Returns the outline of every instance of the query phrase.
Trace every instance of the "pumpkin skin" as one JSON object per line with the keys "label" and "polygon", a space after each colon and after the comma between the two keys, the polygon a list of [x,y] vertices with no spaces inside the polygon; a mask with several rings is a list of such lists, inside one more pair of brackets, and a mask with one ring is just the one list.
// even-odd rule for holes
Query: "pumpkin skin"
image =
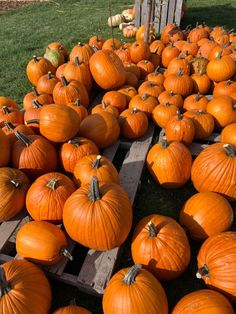
{"label": "pumpkin skin", "polygon": [[166,102],[170,104],[170,105],[174,105],[179,108],[182,108],[184,103],[183,98],[182,96],[178,94],[174,94],[172,91],[168,92],[169,91],[164,91],[159,95],[158,100],[160,103],[161,104],[166,103]]}
{"label": "pumpkin skin", "polygon": [[137,139],[144,135],[148,129],[148,119],[145,113],[139,111],[135,108],[131,109],[127,109],[123,111],[120,115],[120,125],[121,133],[125,138],[130,139]]}
{"label": "pumpkin skin", "polygon": [[47,53],[50,49],[54,50],[53,49],[57,50],[63,54],[66,61],[68,57],[68,53],[67,50],[64,45],[63,43],[57,42],[51,42],[53,43],[49,43],[47,47],[45,52]]}
{"label": "pumpkin skin", "polygon": [[33,87],[33,91],[26,94],[23,100],[23,106],[25,110],[29,109],[33,107],[35,99],[37,101],[43,105],[47,104],[51,104],[53,103],[53,99],[51,95],[47,94],[39,94],[36,89],[37,88]]}
{"label": "pumpkin skin", "polygon": [[236,146],[236,123],[232,123],[224,128],[221,133],[221,141],[222,143],[226,143],[230,144],[234,146]]}
{"label": "pumpkin skin", "polygon": [[127,62],[131,62],[131,59],[129,49],[124,47],[125,46],[121,46],[120,48],[114,51],[119,57],[121,59],[122,63]]}
{"label": "pumpkin skin", "polygon": [[79,42],[78,45],[74,46],[69,56],[70,61],[74,61],[77,56],[78,58],[80,63],[90,64],[89,63],[89,61],[92,55],[94,54],[94,50],[88,44],[84,44]]}
{"label": "pumpkin skin", "polygon": [[149,73],[145,79],[149,81],[157,83],[161,85],[163,85],[165,78],[163,74],[159,72],[158,73],[159,67],[157,67],[153,73]]}
{"label": "pumpkin skin", "polygon": [[94,35],[96,36],[92,36],[89,40],[89,44],[91,47],[95,47],[100,50],[101,50],[103,45],[104,41],[102,37],[98,35]]}
{"label": "pumpkin skin", "polygon": [[72,103],[68,103],[67,106],[68,106],[74,110],[79,116],[80,121],[81,121],[88,116],[88,112],[86,108],[82,105],[80,100],[78,98],[76,101]]}
{"label": "pumpkin skin", "polygon": [[150,61],[146,60],[142,60],[138,62],[137,65],[140,69],[141,73],[141,79],[143,79],[149,74],[153,72],[155,68],[154,67],[154,66]]}
{"label": "pumpkin skin", "polygon": [[164,290],[159,282],[151,273],[144,269],[141,269],[141,265],[135,265],[131,268],[126,268],[121,270],[114,275],[109,282],[105,290],[102,303],[104,314],[111,314],[109,313],[118,314],[141,314],[145,313],[152,314],[168,314],[168,301]]}
{"label": "pumpkin skin", "polygon": [[70,195],[74,192],[76,188],[74,184],[71,179],[64,175],[60,173],[54,172],[46,173],[35,180],[29,189],[26,196],[26,208],[29,213],[34,220],[38,221],[42,221],[42,220],[54,223],[56,223],[62,220],[63,208],[65,202]]}
{"label": "pumpkin skin", "polygon": [[29,124],[32,129],[35,133],[39,134],[39,125],[38,121],[40,114],[41,108],[42,110],[42,106],[38,101],[34,101],[34,104],[32,108],[26,110],[24,114],[24,121],[27,126],[27,121],[36,120],[36,123],[31,123]]}
{"label": "pumpkin skin", "polygon": [[[57,309],[54,313],[53,311],[53,314],[91,314],[93,313],[88,310],[82,307],[74,305],[71,305]],[[228,314],[227,312],[226,314]]]}
{"label": "pumpkin skin", "polygon": [[149,60],[149,59],[151,55],[150,49],[148,44],[147,44],[142,41],[137,41],[133,43],[130,48],[130,54],[132,62],[137,63],[142,60]]}
{"label": "pumpkin skin", "polygon": [[236,253],[236,232],[223,232],[210,237],[203,243],[200,249],[197,257],[198,265],[198,271],[196,275],[198,279],[203,279],[206,284],[207,285],[216,290],[223,293],[235,303],[236,299],[236,290],[235,275],[236,263],[235,259]]}
{"label": "pumpkin skin", "polygon": [[91,73],[94,79],[99,86],[105,90],[109,90],[118,88],[124,85],[126,77],[125,74],[125,70],[121,60],[113,51],[107,50],[101,50],[94,53],[90,60],[89,64]]}
{"label": "pumpkin skin", "polygon": [[194,138],[197,139],[204,139],[211,135],[214,129],[214,120],[212,116],[206,112],[201,110],[193,110],[191,111],[186,111],[184,114],[184,116],[191,118],[194,124],[195,130],[195,134]]}
{"label": "pumpkin skin", "polygon": [[235,177],[236,171],[235,169],[236,165],[236,156],[234,147],[226,144],[221,143],[217,143],[211,145],[203,150],[197,157],[194,161],[192,168],[191,175],[192,181],[197,191],[202,192],[209,191],[216,192],[221,194],[227,198],[236,199],[236,187],[234,183],[236,179]]}
{"label": "pumpkin skin", "polygon": [[[3,292],[3,296],[0,302],[0,312],[6,314],[18,314],[22,313],[29,314],[48,314],[50,310],[52,297],[51,289],[48,281],[45,275],[42,270],[32,263],[25,260],[16,260],[14,259],[0,266],[4,271],[6,280],[5,285],[10,289]],[[9,308],[9,303],[11,305]]]}
{"label": "pumpkin skin", "polygon": [[172,44],[173,45],[170,45],[164,48],[164,50],[162,52],[161,59],[162,57],[162,62],[163,66],[167,68],[169,64],[172,59],[178,57],[180,53],[179,49]]}
{"label": "pumpkin skin", "polygon": [[231,78],[235,73],[236,69],[236,65],[235,63],[230,56],[227,55],[222,57],[219,54],[219,58],[217,58],[209,62],[207,66],[207,74],[209,78],[216,82],[225,81]]}
{"label": "pumpkin skin", "polygon": [[135,88],[131,86],[126,85],[124,86],[120,89],[119,88],[118,92],[126,96],[127,103],[129,103],[132,98],[137,95],[137,92]]}
{"label": "pumpkin skin", "polygon": [[0,108],[4,107],[4,106],[8,107],[12,107],[18,109],[18,107],[17,103],[13,100],[9,98],[4,96],[0,96]]}
{"label": "pumpkin skin", "polygon": [[103,101],[102,103],[97,105],[92,109],[91,114],[93,114],[98,113],[98,114],[104,111],[109,113],[113,114],[115,118],[118,118],[119,117],[119,113],[118,108],[112,105],[106,105]]}
{"label": "pumpkin skin", "polygon": [[65,59],[63,53],[56,49],[47,48],[48,51],[44,54],[44,58],[50,61],[52,65],[56,68],[65,62]]}
{"label": "pumpkin skin", "polygon": [[10,141],[8,137],[3,131],[4,130],[0,129],[0,163],[0,167],[2,167],[7,166],[10,160],[11,156],[11,148]]}
{"label": "pumpkin skin", "polygon": [[[17,138],[14,133],[17,131],[19,131],[25,134],[26,135],[33,135],[35,134],[31,128],[23,124],[15,125],[12,124],[7,122],[4,122],[4,126],[5,125],[2,129],[2,130],[7,136],[8,137],[11,144],[11,145],[17,141]],[[3,155],[3,153],[1,157],[5,156]]]}
{"label": "pumpkin skin", "polygon": [[90,183],[93,176],[95,176],[98,178],[99,182],[105,182],[107,183],[112,182],[117,184],[121,184],[120,183],[119,175],[116,169],[110,160],[104,156],[93,154],[86,156],[77,161],[77,162],[74,169],[74,180],[76,183],[78,187],[86,185]]}
{"label": "pumpkin skin", "polygon": [[207,75],[205,74],[197,73],[195,73],[191,76],[193,80],[193,92],[195,93],[199,93],[204,95],[207,94],[211,86],[211,81]]}
{"label": "pumpkin skin", "polygon": [[168,66],[167,70],[164,72],[164,76],[167,77],[167,76],[173,74],[177,74],[181,69],[182,71],[182,73],[188,75],[190,74],[190,65],[188,61],[183,57],[180,57],[172,59]]}
{"label": "pumpkin skin", "polygon": [[37,135],[30,135],[26,136],[21,133],[18,130],[15,134],[19,140],[14,143],[12,147],[12,163],[13,167],[21,170],[32,180],[46,173],[56,170],[58,164],[56,151],[53,145],[47,140],[41,136]]}
{"label": "pumpkin skin", "polygon": [[106,39],[108,40],[104,41],[102,48],[102,50],[109,50],[113,51],[120,48],[122,45],[121,41],[119,39],[115,38],[109,38],[111,39]]}
{"label": "pumpkin skin", "polygon": [[[130,231],[132,223],[132,208],[128,196],[121,186],[112,182],[108,183],[98,183],[97,177],[93,177],[90,184],[81,187],[74,192],[68,199],[65,204],[63,211],[63,222],[66,230],[70,237],[77,242],[83,245],[96,250],[108,250],[120,246],[126,239]],[[106,224],[106,228],[104,228],[104,223]]]}
{"label": "pumpkin skin", "polygon": [[152,113],[152,118],[157,125],[162,128],[165,128],[167,124],[171,119],[171,118],[175,116],[179,108],[174,105],[170,105],[169,103],[164,103],[155,107]]}
{"label": "pumpkin skin", "polygon": [[182,73],[182,70],[181,70],[176,74],[171,74],[167,76],[164,82],[164,86],[167,91],[170,92],[172,91],[173,93],[183,95],[181,96],[185,97],[191,94],[193,87],[193,81],[191,77],[187,75]]}
{"label": "pumpkin skin", "polygon": [[193,94],[187,97],[184,101],[183,108],[188,111],[197,110],[201,110],[205,111],[207,107],[207,105],[209,101],[207,98],[199,93],[197,94]]}
{"label": "pumpkin skin", "polygon": [[38,81],[37,86],[37,90],[39,94],[52,94],[55,86],[59,81],[57,77],[50,72],[48,72],[48,73],[42,76]]}
{"label": "pumpkin skin", "polygon": [[21,171],[17,169],[5,167],[0,167],[0,192],[1,196],[0,211],[0,221],[2,222],[10,219],[18,214],[24,207],[25,203],[25,199],[27,191],[30,185],[30,182],[26,175]]}
{"label": "pumpkin skin", "polygon": [[16,250],[18,255],[22,257],[38,264],[47,265],[52,265],[58,263],[62,259],[63,255],[71,259],[73,258],[66,249],[68,244],[67,239],[65,233],[61,229],[54,225],[50,223],[43,221],[32,221],[23,225],[18,232],[16,238]]}
{"label": "pumpkin skin", "polygon": [[93,142],[88,139],[81,137],[76,137],[66,143],[62,144],[59,155],[60,157],[60,162],[64,170],[73,174],[75,166],[78,160],[79,160],[85,156],[93,154],[99,154],[99,151],[97,147]]}
{"label": "pumpkin skin", "polygon": [[78,133],[80,125],[80,118],[78,114],[75,114],[73,109],[65,105],[52,104],[42,107],[39,118],[40,133],[45,137],[51,141],[56,142],[63,142],[67,141],[72,138]]}
{"label": "pumpkin skin", "polygon": [[110,113],[106,112],[102,112],[98,114],[92,114],[87,117],[81,122],[79,132],[79,136],[87,138],[93,141],[97,146],[100,149],[107,147],[111,145],[119,138],[120,132],[120,128],[116,118]]}
{"label": "pumpkin skin", "polygon": [[38,81],[40,77],[46,74],[50,71],[53,74],[55,74],[56,70],[55,68],[50,61],[45,58],[41,57],[38,57],[34,56],[32,60],[29,61],[26,68],[26,72],[28,80],[35,86],[37,86]]}
{"label": "pumpkin skin", "polygon": [[208,237],[216,234],[221,232],[229,230],[232,224],[233,220],[233,212],[232,208],[230,204],[225,198],[218,194],[213,192],[202,192],[194,195],[190,197],[184,205],[180,213],[179,219],[181,224],[186,227],[192,239],[196,241],[204,241]]}
{"label": "pumpkin skin", "polygon": [[144,81],[140,86],[138,90],[138,92],[140,95],[143,94],[147,94],[152,96],[158,98],[160,94],[164,91],[164,88],[162,84],[157,84],[159,83],[148,81]]}
{"label": "pumpkin skin", "polygon": [[130,72],[134,74],[135,74],[135,75],[137,78],[139,80],[141,76],[141,71],[139,67],[135,64],[131,62],[124,62],[124,67],[126,72]]}
{"label": "pumpkin skin", "polygon": [[179,142],[173,142],[169,144],[164,140],[160,143],[156,144],[152,147],[148,153],[147,158],[147,166],[150,173],[157,182],[164,187],[172,189],[178,188],[182,186],[190,179],[192,163],[192,157],[190,152],[186,146]]}
{"label": "pumpkin skin", "polygon": [[217,127],[223,128],[228,125],[236,122],[236,106],[233,101],[231,97],[227,96],[220,96],[214,98],[210,101],[209,102],[207,106],[207,112],[211,114],[214,118]]}
{"label": "pumpkin skin", "polygon": [[155,97],[145,94],[141,94],[143,95],[137,95],[133,97],[129,103],[129,108],[131,109],[135,108],[139,111],[143,112],[148,116],[146,117],[150,118],[155,107],[159,104],[157,99]]}
{"label": "pumpkin skin", "polygon": [[151,53],[155,53],[159,55],[160,57],[162,53],[165,47],[165,46],[162,42],[161,40],[155,40],[150,44],[149,48],[150,46],[150,49]]}
{"label": "pumpkin skin", "polygon": [[174,219],[160,215],[150,215],[143,218],[137,225],[134,231],[131,247],[131,252],[134,263],[139,263],[145,266],[146,269],[150,271],[154,276],[160,280],[171,280],[180,276],[186,269],[190,261],[190,248],[187,236],[182,228]]}
{"label": "pumpkin skin", "polygon": [[102,102],[104,102],[106,106],[111,105],[118,108],[119,112],[121,112],[126,109],[127,105],[127,100],[125,96],[119,92],[117,91],[107,91],[109,92],[105,93],[102,99]]}
{"label": "pumpkin skin", "polygon": [[23,116],[22,112],[18,109],[13,108],[4,106],[1,108],[0,109],[0,123],[1,125],[3,121],[9,122],[13,124],[22,124],[23,122]]}
{"label": "pumpkin skin", "polygon": [[176,141],[181,142],[186,145],[188,145],[193,141],[195,133],[195,127],[193,121],[189,118],[185,116],[184,116],[178,112],[177,115],[170,119],[166,125],[165,132],[166,137],[168,142]]}
{"label": "pumpkin skin", "polygon": [[236,82],[234,82],[230,80],[226,81],[223,81],[217,84],[214,89],[213,92],[213,96],[215,97],[222,96],[227,95],[225,96],[230,96],[231,94],[236,92]]}
{"label": "pumpkin skin", "polygon": [[178,301],[178,302],[171,313],[174,314],[233,314],[235,313],[232,306],[225,296],[215,291],[208,289],[203,289],[205,290],[200,290],[192,292],[186,295]]}

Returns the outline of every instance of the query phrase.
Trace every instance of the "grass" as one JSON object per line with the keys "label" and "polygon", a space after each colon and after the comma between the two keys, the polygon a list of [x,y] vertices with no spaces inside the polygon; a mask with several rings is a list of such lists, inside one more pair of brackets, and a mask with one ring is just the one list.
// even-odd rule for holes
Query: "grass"
{"label": "grass", "polygon": [[[0,55],[1,64],[0,87],[0,95],[11,97],[21,104],[24,94],[30,91],[30,85],[27,81],[25,73],[26,64],[34,54],[42,55],[48,43],[54,41],[62,41],[69,50],[79,41],[85,42],[94,34],[99,33],[105,38],[111,37],[111,30],[107,27],[108,5],[108,0],[59,0],[35,4],[12,11],[0,13],[0,40],[1,44]],[[168,215],[176,219],[183,204],[188,198],[196,192],[190,183],[178,190],[166,190],[155,184],[147,172],[143,176],[141,188],[135,203],[134,227],[143,216],[153,213]],[[197,21],[204,21],[211,26],[220,24],[229,29],[235,26],[236,1],[232,2],[222,0],[221,4],[216,0],[188,0],[188,8],[186,17],[182,21],[183,26],[190,24],[195,25]],[[196,255],[200,245],[191,241],[192,253],[192,260],[187,270],[180,278],[164,284],[168,297],[170,308],[186,293],[204,287],[203,282],[195,279],[196,265]],[[73,298],[78,304],[86,307],[94,313],[102,313],[100,299],[86,296],[75,288],[51,281],[53,296],[52,310],[68,304]],[[129,0],[112,0],[112,13],[118,13],[130,4]],[[120,267],[131,265],[132,261],[130,254],[130,239],[128,239],[121,262]],[[115,36],[121,38],[120,30],[115,30]]]}

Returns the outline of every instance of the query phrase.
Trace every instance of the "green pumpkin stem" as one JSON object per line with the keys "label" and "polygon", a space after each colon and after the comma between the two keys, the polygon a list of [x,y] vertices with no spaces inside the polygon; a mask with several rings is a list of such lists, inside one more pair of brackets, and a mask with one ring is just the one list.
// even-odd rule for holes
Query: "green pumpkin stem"
{"label": "green pumpkin stem", "polygon": [[62,255],[69,259],[71,261],[73,261],[73,257],[70,253],[66,248],[62,248],[60,251],[60,255]]}
{"label": "green pumpkin stem", "polygon": [[40,95],[37,91],[35,87],[33,85],[32,90],[32,91],[35,97],[38,97]]}
{"label": "green pumpkin stem", "polygon": [[142,265],[140,264],[136,264],[132,266],[125,275],[123,279],[123,282],[128,285],[130,285],[134,283],[135,281],[135,279],[137,275],[140,271],[142,269]]}
{"label": "green pumpkin stem", "polygon": [[139,111],[136,110],[138,109],[134,107],[135,108],[132,108],[130,112],[132,113],[130,114],[135,114]]}
{"label": "green pumpkin stem", "polygon": [[33,59],[35,63],[39,62],[39,60],[35,54],[33,57]]}
{"label": "green pumpkin stem", "polygon": [[3,106],[2,109],[2,110],[4,114],[8,114],[12,112],[10,110],[7,106]]}
{"label": "green pumpkin stem", "polygon": [[236,157],[236,152],[233,146],[229,144],[225,144],[224,143],[223,148],[229,157]]}
{"label": "green pumpkin stem", "polygon": [[170,91],[169,94],[169,96],[173,97],[175,95],[173,91]]}
{"label": "green pumpkin stem", "polygon": [[85,45],[81,42],[78,42],[78,44],[81,48],[82,47]]}
{"label": "green pumpkin stem", "polygon": [[64,75],[61,75],[62,84],[65,86],[67,86],[69,84]]}
{"label": "green pumpkin stem", "polygon": [[158,233],[158,231],[154,224],[150,221],[148,224],[149,233],[149,237],[156,237]]}
{"label": "green pumpkin stem", "polygon": [[100,163],[102,156],[101,155],[97,155],[96,159],[92,164],[92,168],[98,169],[100,167]]}
{"label": "green pumpkin stem", "polygon": [[165,107],[169,107],[170,105],[171,104],[167,101],[163,102],[163,104]]}
{"label": "green pumpkin stem", "polygon": [[101,107],[102,109],[106,109],[107,107],[106,103],[103,101],[101,103]]}
{"label": "green pumpkin stem", "polygon": [[197,274],[196,272],[196,277],[199,279],[201,279],[203,275],[204,276],[209,277],[209,269],[207,265],[205,263],[204,266],[198,269]]}
{"label": "green pumpkin stem", "polygon": [[33,100],[33,108],[41,108],[42,106],[42,104],[37,100]]}
{"label": "green pumpkin stem", "polygon": [[0,299],[5,295],[11,291],[11,288],[10,283],[8,283],[6,279],[6,275],[4,270],[1,266],[0,269]]}
{"label": "green pumpkin stem", "polygon": [[23,134],[22,132],[17,131],[14,133],[15,135],[19,140],[23,142],[26,147],[30,146],[33,142],[30,138]]}
{"label": "green pumpkin stem", "polygon": [[89,199],[93,202],[100,200],[101,198],[99,190],[99,185],[98,178],[95,176],[93,176],[90,184],[90,187],[88,195]]}
{"label": "green pumpkin stem", "polygon": [[52,190],[57,190],[55,189],[59,186],[58,185],[59,180],[57,178],[54,178],[50,179],[48,183],[47,182],[46,187]]}
{"label": "green pumpkin stem", "polygon": [[168,143],[166,137],[164,137],[160,140],[160,144],[161,148],[167,148],[168,147]]}
{"label": "green pumpkin stem", "polygon": [[226,86],[230,86],[233,82],[229,79],[230,80],[227,80],[225,84]]}
{"label": "green pumpkin stem", "polygon": [[222,50],[218,52],[216,56],[216,59],[221,59],[223,52],[223,50]]}
{"label": "green pumpkin stem", "polygon": [[11,122],[3,121],[5,127],[6,126],[8,130],[9,131],[13,131],[15,127],[14,126]]}
{"label": "green pumpkin stem", "polygon": [[52,79],[51,71],[50,70],[47,74],[47,78],[48,80]]}

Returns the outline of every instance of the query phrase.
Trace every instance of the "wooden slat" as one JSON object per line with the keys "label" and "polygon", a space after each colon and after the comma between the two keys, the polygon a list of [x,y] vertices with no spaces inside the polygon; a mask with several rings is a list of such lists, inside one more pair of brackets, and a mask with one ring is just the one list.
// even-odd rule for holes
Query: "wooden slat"
{"label": "wooden slat", "polygon": [[177,0],[169,0],[168,16],[167,23],[173,23],[174,21],[174,13]]}
{"label": "wooden slat", "polygon": [[141,21],[141,25],[145,24],[147,16],[147,0],[143,0],[142,5],[142,10]]}
{"label": "wooden slat", "polygon": [[135,3],[135,25],[136,27],[140,27],[141,25],[141,20],[142,8],[141,10],[142,6],[142,0],[136,0]]}
{"label": "wooden slat", "polygon": [[105,149],[104,150],[102,154],[103,155],[107,157],[110,161],[114,161],[113,160],[118,149],[120,144],[120,140],[117,140],[114,144],[109,147]]}
{"label": "wooden slat", "polygon": [[155,12],[154,27],[156,32],[159,33],[160,33],[160,29],[161,13],[161,8],[160,3],[161,5],[161,0],[156,0],[155,3]]}
{"label": "wooden slat", "polygon": [[168,6],[169,0],[162,0],[161,5],[162,6],[161,13],[160,31],[161,33],[162,31],[166,25],[167,23],[168,10]]}
{"label": "wooden slat", "polygon": [[193,156],[195,156],[199,155],[200,152],[204,149],[209,146],[208,144],[192,143],[191,143],[189,147],[190,151]]}
{"label": "wooden slat", "polygon": [[0,253],[0,264],[7,262],[13,259],[13,257],[2,253]]}
{"label": "wooden slat", "polygon": [[183,0],[177,0],[175,14],[175,23],[178,25],[180,25],[181,17],[182,10],[182,6]]}
{"label": "wooden slat", "polygon": [[213,133],[208,137],[207,136],[206,141],[219,142],[220,142],[221,136],[219,133]]}
{"label": "wooden slat", "polygon": [[32,220],[32,218],[28,215],[26,215],[20,222],[17,227],[16,227],[14,231],[8,240],[10,242],[15,243],[16,241],[16,236],[21,227],[28,222]]}

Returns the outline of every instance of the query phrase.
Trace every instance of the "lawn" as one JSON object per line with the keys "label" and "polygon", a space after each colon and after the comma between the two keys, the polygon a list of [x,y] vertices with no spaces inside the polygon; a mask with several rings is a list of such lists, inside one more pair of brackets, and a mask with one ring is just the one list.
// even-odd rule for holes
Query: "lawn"
{"label": "lawn", "polygon": [[[34,54],[42,55],[48,43],[54,41],[62,41],[69,50],[79,41],[84,43],[93,35],[97,33],[108,39],[111,35],[111,30],[107,27],[108,5],[108,0],[58,0],[35,4],[15,10],[0,13],[0,40],[1,44],[0,53],[1,70],[0,81],[0,95],[11,97],[21,104],[23,97],[31,88],[27,81],[25,72],[26,64]],[[134,227],[143,216],[153,213],[158,213],[170,216],[177,219],[179,211],[186,200],[196,192],[190,182],[184,188],[177,190],[166,190],[154,183],[147,172],[143,176],[141,188],[135,203]],[[235,26],[236,1],[228,1],[222,0],[221,4],[216,0],[194,0],[187,0],[188,7],[187,14],[182,23],[183,27],[189,24],[194,25],[198,22],[205,21],[209,26],[224,25],[228,30]],[[192,260],[186,272],[178,279],[164,284],[168,296],[170,308],[186,293],[204,287],[203,282],[196,279],[195,275],[196,269],[196,255],[199,248],[198,244],[191,242],[192,252]],[[76,300],[77,304],[85,306],[94,313],[101,313],[101,303],[100,299],[84,295],[75,288],[51,281],[54,298],[52,310],[60,306],[68,304],[72,299]],[[117,1],[112,0],[112,13],[118,13],[130,5],[132,1],[124,0]],[[127,241],[120,267],[132,265],[129,249],[129,241]],[[115,30],[115,35],[121,39],[120,30]]]}

